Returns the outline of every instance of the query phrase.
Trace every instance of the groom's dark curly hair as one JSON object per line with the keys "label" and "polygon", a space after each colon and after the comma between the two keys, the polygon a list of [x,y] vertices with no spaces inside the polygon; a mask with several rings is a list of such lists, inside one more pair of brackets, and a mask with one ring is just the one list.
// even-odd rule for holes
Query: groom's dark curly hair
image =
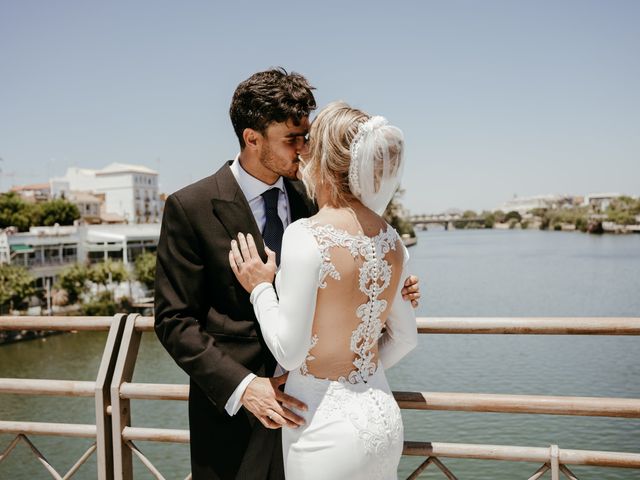
{"label": "groom's dark curly hair", "polygon": [[243,131],[248,127],[263,134],[270,123],[291,121],[298,127],[302,118],[308,116],[317,106],[312,92],[313,88],[304,76],[294,72],[289,73],[284,69],[280,67],[256,73],[238,85],[234,93],[229,112],[232,124],[242,149],[246,146],[243,137]]}

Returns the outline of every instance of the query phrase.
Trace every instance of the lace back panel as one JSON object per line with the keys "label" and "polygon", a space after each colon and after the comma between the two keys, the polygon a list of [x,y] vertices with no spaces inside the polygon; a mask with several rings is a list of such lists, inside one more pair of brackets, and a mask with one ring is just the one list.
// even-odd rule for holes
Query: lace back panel
{"label": "lace back panel", "polygon": [[308,219],[301,222],[313,234],[323,259],[318,280],[318,295],[309,352],[306,360],[301,367],[301,372],[306,375],[352,383],[366,383],[369,377],[375,373],[377,366],[378,341],[399,284],[403,258],[402,248],[398,248],[400,240],[396,231],[390,225],[372,238],[360,234],[354,235],[328,224],[320,224]]}

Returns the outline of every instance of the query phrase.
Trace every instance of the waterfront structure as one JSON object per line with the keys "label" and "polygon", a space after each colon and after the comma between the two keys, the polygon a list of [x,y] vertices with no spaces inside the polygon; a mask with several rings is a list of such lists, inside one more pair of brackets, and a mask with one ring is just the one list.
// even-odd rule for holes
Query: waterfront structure
{"label": "waterfront structure", "polygon": [[501,205],[498,209],[504,212],[516,211],[521,214],[529,212],[536,209],[553,209],[565,207],[570,207],[575,205],[577,201],[576,197],[569,195],[561,195],[550,194],[546,195],[540,195],[525,197],[520,197],[516,196]]}
{"label": "waterfront structure", "polygon": [[160,223],[131,225],[121,224],[82,225],[43,227],[31,227],[29,232],[15,232],[8,228],[0,233],[0,263],[7,263],[26,267],[35,278],[38,286],[44,285],[47,279],[53,280],[66,267],[74,262],[95,263],[108,259],[121,260],[127,267],[144,250],[155,251],[160,233]]}
{"label": "waterfront structure", "polygon": [[613,200],[624,195],[618,193],[590,193],[584,197],[583,205],[591,207],[594,211],[599,212],[605,212],[612,201]]}
{"label": "waterfront structure", "polygon": [[97,195],[104,195],[104,205],[103,212],[121,216],[128,223],[155,223],[160,221],[163,207],[158,190],[158,173],[144,166],[119,163],[113,163],[100,170],[72,167],[68,169],[64,177],[51,179],[51,192],[53,196],[66,196],[73,191],[91,192]]}

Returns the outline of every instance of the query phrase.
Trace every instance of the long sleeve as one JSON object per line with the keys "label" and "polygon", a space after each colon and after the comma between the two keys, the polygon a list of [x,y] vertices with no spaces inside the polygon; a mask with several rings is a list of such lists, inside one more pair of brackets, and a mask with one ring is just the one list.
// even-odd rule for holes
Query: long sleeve
{"label": "long sleeve", "polygon": [[386,324],[386,330],[383,335],[379,340],[379,357],[385,369],[387,369],[394,365],[417,346],[417,328],[416,324],[415,313],[410,301],[405,301],[402,297],[401,291],[403,287],[404,281],[408,275],[408,270],[407,266],[409,255],[404,246],[404,260],[400,283],[396,292]]}
{"label": "long sleeve", "polygon": [[255,287],[251,294],[251,301],[266,343],[277,361],[287,370],[293,370],[302,364],[308,352],[316,304],[319,274],[322,261],[315,239],[303,226],[296,222],[289,226],[285,231],[282,245],[280,270],[277,278],[279,298],[271,284],[263,283]]}

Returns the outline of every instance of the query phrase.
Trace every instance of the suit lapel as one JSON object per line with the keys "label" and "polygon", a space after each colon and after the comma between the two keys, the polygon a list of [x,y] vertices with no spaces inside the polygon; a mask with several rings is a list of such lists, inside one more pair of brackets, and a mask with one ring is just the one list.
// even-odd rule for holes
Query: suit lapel
{"label": "suit lapel", "polygon": [[264,252],[262,236],[247,200],[239,186],[229,167],[230,163],[226,163],[215,175],[217,187],[217,191],[213,193],[211,201],[214,214],[220,221],[227,232],[230,238],[237,238],[238,233],[251,234],[255,239],[260,257],[267,258]]}
{"label": "suit lapel", "polygon": [[291,223],[301,218],[306,218],[315,213],[315,208],[312,202],[308,198],[305,191],[302,182],[284,179],[284,182],[287,193],[291,215]]}
{"label": "suit lapel", "polygon": [[[240,231],[245,234],[251,233],[255,240],[260,256],[265,260],[264,242],[259,228],[246,198],[239,186],[230,168],[231,162],[227,162],[214,176],[216,181],[217,190],[213,192],[211,200],[214,215],[218,218],[230,237],[235,239]],[[292,222],[310,216],[317,211],[314,204],[308,199],[301,182],[284,179],[284,183],[287,193]]]}

